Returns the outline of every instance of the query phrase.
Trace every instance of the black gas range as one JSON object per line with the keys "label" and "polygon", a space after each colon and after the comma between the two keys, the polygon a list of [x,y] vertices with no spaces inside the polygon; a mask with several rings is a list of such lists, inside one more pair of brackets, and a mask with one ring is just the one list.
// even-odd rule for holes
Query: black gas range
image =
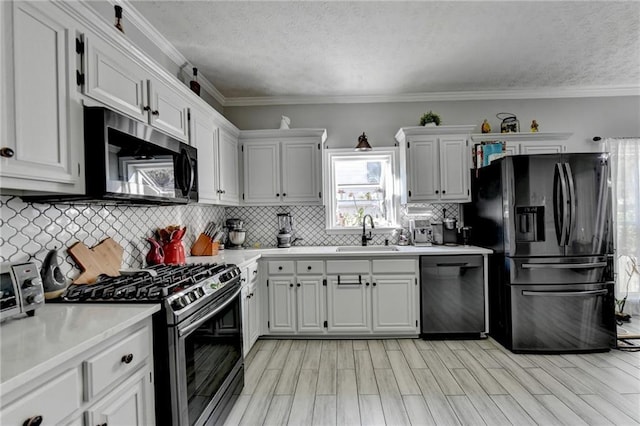
{"label": "black gas range", "polygon": [[62,301],[82,303],[161,303],[162,309],[153,317],[156,424],[165,424],[169,418],[172,425],[185,426],[215,424],[224,421],[244,384],[244,367],[242,353],[241,279],[238,266],[225,264],[192,264],[188,265],[160,265],[115,277],[102,277],[94,284],[70,285],[62,296]]}

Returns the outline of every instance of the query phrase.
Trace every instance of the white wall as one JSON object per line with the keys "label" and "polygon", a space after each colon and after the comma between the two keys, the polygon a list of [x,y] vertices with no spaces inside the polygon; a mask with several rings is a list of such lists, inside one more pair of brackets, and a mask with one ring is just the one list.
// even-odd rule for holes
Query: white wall
{"label": "white wall", "polygon": [[480,133],[480,125],[486,117],[495,131],[499,132],[500,122],[495,116],[498,112],[510,112],[516,114],[520,122],[521,131],[529,131],[531,120],[537,119],[540,132],[574,132],[567,144],[569,152],[600,151],[601,145],[592,142],[593,136],[640,136],[640,96],[621,97],[550,99],[477,101],[456,101],[356,104],[288,105],[278,106],[230,107],[224,108],[224,115],[241,130],[279,128],[281,114],[291,117],[291,128],[326,128],[328,133],[327,145],[332,148],[346,148],[355,146],[359,135],[365,130],[372,146],[393,146],[395,133],[401,127],[418,125],[420,116],[429,109],[441,115],[442,124],[476,124],[476,132]]}

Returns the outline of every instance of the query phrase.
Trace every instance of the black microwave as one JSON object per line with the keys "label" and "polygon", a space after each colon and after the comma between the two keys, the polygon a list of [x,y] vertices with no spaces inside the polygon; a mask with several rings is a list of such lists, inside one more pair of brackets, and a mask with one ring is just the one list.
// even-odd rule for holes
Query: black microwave
{"label": "black microwave", "polygon": [[86,186],[86,199],[97,200],[108,200],[143,203],[185,203],[198,201],[197,167],[197,152],[195,148],[157,130],[148,125],[103,107],[84,107],[84,123]]}

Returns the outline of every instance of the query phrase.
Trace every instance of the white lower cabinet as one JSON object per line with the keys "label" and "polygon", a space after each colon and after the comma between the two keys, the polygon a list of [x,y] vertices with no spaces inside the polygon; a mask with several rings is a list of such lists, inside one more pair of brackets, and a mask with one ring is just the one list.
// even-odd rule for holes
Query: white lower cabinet
{"label": "white lower cabinet", "polygon": [[268,281],[269,295],[269,329],[271,333],[294,333],[296,330],[296,312],[295,301],[294,276],[284,276],[270,277]]}
{"label": "white lower cabinet", "polygon": [[323,276],[298,276],[296,286],[297,312],[297,331],[303,333],[320,333],[324,332],[324,324],[325,310],[324,301]]}
{"label": "white lower cabinet", "polygon": [[242,303],[243,350],[243,356],[246,357],[260,335],[260,319],[258,287],[258,268],[257,263],[253,263],[243,269],[243,286],[241,295]]}
{"label": "white lower cabinet", "polygon": [[86,425],[114,425],[143,426],[154,422],[154,413],[148,411],[146,402],[154,390],[148,385],[149,381],[149,375],[146,371],[142,371],[135,374],[119,387],[111,392],[98,403],[93,406],[86,414]]}
{"label": "white lower cabinet", "polygon": [[417,281],[416,276],[372,275],[372,298],[373,332],[417,331],[417,312],[415,307],[418,296],[417,287]]}
{"label": "white lower cabinet", "polygon": [[338,332],[359,333],[371,331],[370,310],[371,303],[368,289],[370,285],[369,276],[363,277],[360,275],[337,275],[328,277],[328,295],[327,299],[328,311],[328,332]]}
{"label": "white lower cabinet", "polygon": [[88,349],[72,359],[61,363],[46,373],[2,397],[3,406],[0,412],[0,424],[9,426],[30,424],[61,425],[82,425],[84,420],[84,425],[155,425],[152,344],[152,330],[151,317],[142,321]]}
{"label": "white lower cabinet", "polygon": [[418,314],[419,310],[417,258],[396,259],[304,260],[292,261],[267,261],[269,300],[269,333],[273,335],[287,334],[308,335],[367,335],[371,334],[388,335],[417,335],[419,331]]}

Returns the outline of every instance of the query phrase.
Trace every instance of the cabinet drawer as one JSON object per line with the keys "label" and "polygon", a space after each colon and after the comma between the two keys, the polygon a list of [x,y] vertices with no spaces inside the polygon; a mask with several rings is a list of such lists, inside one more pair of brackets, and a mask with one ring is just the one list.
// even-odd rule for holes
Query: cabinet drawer
{"label": "cabinet drawer", "polygon": [[327,273],[348,273],[352,274],[363,273],[369,273],[369,260],[351,260],[347,261],[343,260],[327,261]]}
{"label": "cabinet drawer", "polygon": [[247,267],[248,275],[247,279],[250,284],[254,285],[257,283],[258,277],[258,263],[252,263]]}
{"label": "cabinet drawer", "polygon": [[416,273],[416,259],[381,259],[379,260],[372,260],[372,270],[374,274],[387,273],[403,273],[412,274]]}
{"label": "cabinet drawer", "polygon": [[75,368],[66,372],[19,399],[16,403],[2,407],[2,412],[0,416],[0,423],[4,425],[20,425],[27,424],[29,419],[41,415],[43,424],[53,425],[61,423],[62,420],[80,407],[80,385],[79,370]]}
{"label": "cabinet drawer", "polygon": [[277,274],[294,274],[294,261],[268,261],[268,275]]}
{"label": "cabinet drawer", "polygon": [[296,262],[296,270],[298,274],[324,274],[324,261],[301,260]]}
{"label": "cabinet drawer", "polygon": [[150,332],[149,327],[145,327],[123,340],[117,342],[110,348],[83,363],[85,379],[84,396],[85,400],[89,401],[96,395],[113,383],[129,375],[148,359],[150,350]]}

